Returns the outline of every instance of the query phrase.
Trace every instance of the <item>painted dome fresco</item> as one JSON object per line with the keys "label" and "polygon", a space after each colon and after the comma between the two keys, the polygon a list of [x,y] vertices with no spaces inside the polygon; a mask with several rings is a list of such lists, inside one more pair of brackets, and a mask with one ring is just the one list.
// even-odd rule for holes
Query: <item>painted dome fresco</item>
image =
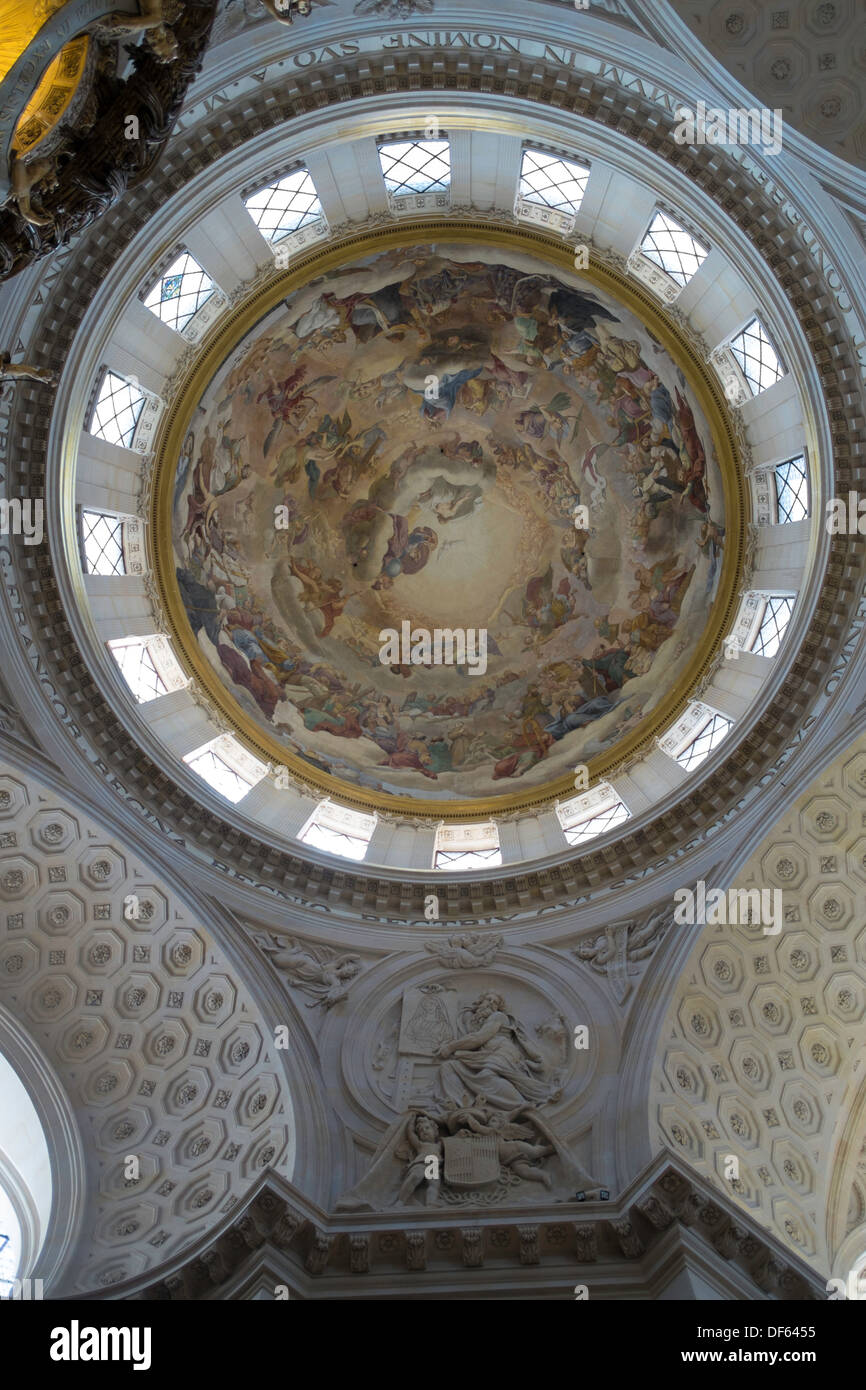
{"label": "painted dome fresco", "polygon": [[157,538],[184,652],[258,750],[369,792],[439,802],[493,799],[546,786],[633,740],[681,695],[700,663],[725,564],[726,514],[720,462],[697,388],[648,319],[594,280],[515,249],[472,242],[392,247],[322,273],[262,315],[214,372],[182,425],[161,486],[172,537]]}

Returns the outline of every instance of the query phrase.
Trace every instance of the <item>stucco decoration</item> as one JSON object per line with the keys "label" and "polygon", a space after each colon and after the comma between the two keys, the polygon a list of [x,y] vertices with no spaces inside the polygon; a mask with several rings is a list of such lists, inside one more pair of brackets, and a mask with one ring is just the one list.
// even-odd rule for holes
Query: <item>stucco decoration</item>
{"label": "stucco decoration", "polygon": [[653,913],[645,923],[627,921],[607,926],[600,932],[581,941],[573,952],[577,959],[587,963],[594,970],[607,977],[611,989],[618,1003],[624,1003],[636,984],[634,977],[640,975],[646,962],[656,951],[671,923],[671,917],[667,911]]}
{"label": "stucco decoration", "polygon": [[248,990],[205,925],[196,919],[135,853],[45,787],[4,764],[0,768],[0,1002],[25,1027],[54,1068],[75,1109],[88,1157],[88,1200],[80,1235],[60,1292],[103,1289],[156,1268],[197,1234],[223,1219],[267,1166],[291,1174],[294,1144],[291,1102],[262,1018]]}
{"label": "stucco decoration", "polygon": [[602,1188],[570,1155],[543,1116],[529,1105],[503,1112],[482,1102],[442,1111],[413,1111],[398,1120],[386,1136],[366,1177],[336,1203],[339,1211],[378,1209],[394,1205],[459,1206],[485,1207],[498,1203],[532,1201],[531,1192],[536,1185],[542,1201],[573,1199],[579,1189],[587,1200],[600,1195]]}
{"label": "stucco decoration", "polygon": [[559,1105],[573,1075],[565,1023],[537,990],[510,983],[504,987],[493,973],[449,976],[406,985],[367,1037],[374,1087],[397,1117],[384,1134],[362,1179],[338,1199],[337,1210],[383,1209],[395,1204],[444,1206],[572,1200],[577,1190],[592,1198],[602,1191],[601,1183],[589,1173],[547,1112]]}
{"label": "stucco decoration", "polygon": [[325,947],[298,943],[294,939],[254,933],[253,939],[287,983],[310,996],[306,1008],[322,1007],[325,1011],[346,999],[350,984],[362,968],[360,955],[349,952],[341,952]]}
{"label": "stucco decoration", "polygon": [[[831,1268],[841,1241],[859,1229],[861,1247],[866,1244],[861,1177],[851,1160],[864,1143],[864,1112],[861,1089],[863,1020],[866,1009],[866,936],[861,909],[866,869],[866,745],[863,737],[828,767],[767,836],[737,875],[737,887],[770,886],[781,893],[785,921],[778,935],[765,935],[762,927],[706,926],[688,961],[661,1032],[650,1106],[651,1127],[659,1142],[679,1152],[792,1249],[818,1268]],[[725,1161],[736,1158],[736,1171]]]}

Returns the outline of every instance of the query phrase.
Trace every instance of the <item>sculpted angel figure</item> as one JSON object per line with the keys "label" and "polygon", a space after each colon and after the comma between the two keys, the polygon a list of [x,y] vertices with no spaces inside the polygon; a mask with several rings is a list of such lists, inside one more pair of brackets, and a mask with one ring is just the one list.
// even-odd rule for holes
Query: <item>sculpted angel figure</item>
{"label": "sculpted angel figure", "polygon": [[485,992],[471,1006],[468,1031],[460,1037],[441,1045],[435,1054],[440,1060],[438,1087],[444,1101],[460,1106],[483,1095],[487,1106],[507,1111],[526,1102],[542,1103],[555,1098],[554,1088],[544,1076],[545,1064],[542,1056],[532,1045],[522,1024],[506,1010],[505,999],[493,992]]}
{"label": "sculpted angel figure", "polygon": [[[637,927],[633,922],[626,925],[625,956],[628,966],[632,967],[634,962],[645,959],[653,953],[666,926],[665,913],[654,913],[642,927]],[[617,928],[607,926],[598,935],[578,944],[574,951],[575,955],[603,974],[620,952]],[[630,967],[630,973],[636,973]]]}
{"label": "sculpted angel figure", "polygon": [[[426,1112],[412,1112],[406,1124],[403,1147],[397,1151],[397,1156],[409,1157],[404,1178],[397,1197],[398,1204],[405,1204],[418,1187],[426,1183],[426,1205],[433,1205],[438,1201],[440,1188],[440,1175],[444,1159],[444,1150],[438,1121]],[[428,1160],[432,1157],[438,1160],[432,1169],[437,1176],[429,1176]]]}
{"label": "sculpted angel figure", "polygon": [[260,939],[260,945],[269,955],[276,968],[287,975],[290,982],[314,997],[308,1008],[320,1006],[327,1010],[346,998],[349,984],[359,974],[362,964],[360,956],[349,953],[337,953],[325,947],[299,945],[291,938],[283,939],[272,934],[268,939]]}
{"label": "sculpted angel figure", "polygon": [[[446,1118],[450,1133],[489,1135],[496,1136],[498,1157],[502,1166],[512,1169],[518,1176],[530,1181],[540,1182],[550,1189],[552,1178],[540,1164],[541,1160],[555,1153],[555,1145],[549,1141],[541,1126],[535,1127],[531,1108],[522,1104],[510,1111],[504,1112],[486,1108],[483,1097],[479,1097],[479,1103],[472,1107],[454,1111]],[[520,1117],[529,1122],[518,1123]]]}
{"label": "sculpted angel figure", "polygon": [[430,941],[425,943],[425,949],[437,957],[441,964],[449,969],[474,968],[490,965],[504,942],[501,936],[487,937],[474,933],[459,933],[450,935],[447,942]]}

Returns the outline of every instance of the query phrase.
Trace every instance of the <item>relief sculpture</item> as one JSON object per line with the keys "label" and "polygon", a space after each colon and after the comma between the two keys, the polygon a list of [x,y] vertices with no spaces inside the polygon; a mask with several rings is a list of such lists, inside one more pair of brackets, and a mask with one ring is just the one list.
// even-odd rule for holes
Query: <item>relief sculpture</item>
{"label": "relief sculpture", "polygon": [[398,1079],[394,1102],[402,1112],[386,1133],[364,1178],[338,1200],[338,1210],[381,1209],[396,1205],[489,1205],[504,1201],[574,1200],[579,1191],[586,1197],[597,1196],[603,1189],[567,1148],[541,1109],[560,1100],[562,1085],[558,1045],[545,1052],[530,1040],[529,1030],[498,991],[490,989],[462,1004],[457,991],[439,982],[407,988],[403,995],[399,1045]]}

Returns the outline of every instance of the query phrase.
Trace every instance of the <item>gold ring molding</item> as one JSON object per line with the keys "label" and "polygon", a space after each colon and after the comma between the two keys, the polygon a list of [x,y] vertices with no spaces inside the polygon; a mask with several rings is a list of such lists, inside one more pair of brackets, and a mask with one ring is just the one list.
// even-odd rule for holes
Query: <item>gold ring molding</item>
{"label": "gold ring molding", "polygon": [[[339,265],[394,247],[424,244],[473,243],[536,255],[561,272],[574,272],[573,248],[540,231],[467,221],[424,218],[354,235],[300,255],[288,271],[276,273],[252,293],[227,317],[216,324],[178,387],[160,425],[150,483],[148,542],[150,566],[176,653],[185,673],[195,680],[245,747],[262,761],[284,767],[311,789],[356,809],[441,821],[485,820],[520,810],[539,810],[574,794],[572,773],[546,785],[495,797],[440,801],[374,792],[315,769],[257,726],[233,698],[197,648],[177,586],[171,524],[171,500],[177,460],[193,414],[216,371],[257,322],[291,294]],[[689,382],[708,422],[723,482],[726,534],[720,585],[703,638],[684,672],[659,706],[624,739],[587,763],[591,785],[610,776],[616,768],[643,751],[682,713],[691,692],[708,669],[733,619],[743,567],[746,494],[736,441],[715,373],[694,353],[651,295],[590,253],[588,270],[579,273],[628,307],[660,341]]]}

